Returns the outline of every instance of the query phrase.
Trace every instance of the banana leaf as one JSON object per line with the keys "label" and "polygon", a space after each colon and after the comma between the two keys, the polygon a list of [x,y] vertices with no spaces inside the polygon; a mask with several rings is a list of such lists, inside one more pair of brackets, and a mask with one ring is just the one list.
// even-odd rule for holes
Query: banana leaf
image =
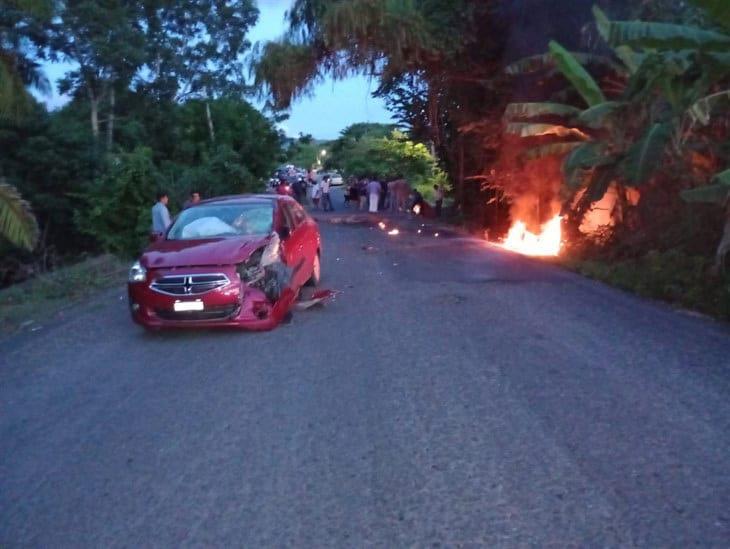
{"label": "banana leaf", "polygon": [[692,203],[707,203],[723,205],[730,195],[730,168],[715,175],[712,180],[711,184],[687,190],[681,192],[681,197],[685,202]]}
{"label": "banana leaf", "polygon": [[606,101],[605,97],[598,84],[573,55],[556,41],[550,41],[549,46],[550,51],[553,56],[558,67],[563,74],[573,85],[589,106],[593,106]]}
{"label": "banana leaf", "polygon": [[[544,53],[523,58],[512,63],[504,69],[508,75],[517,76],[554,69],[556,65],[555,59],[551,53]],[[624,68],[608,57],[599,55],[576,52],[570,52],[573,57],[582,65],[595,65],[611,69],[615,72],[620,73],[624,73]]]}
{"label": "banana leaf", "polygon": [[522,155],[523,158],[527,160],[535,160],[542,159],[547,157],[564,155],[569,153],[577,147],[583,145],[585,142],[580,141],[578,142],[568,142],[547,144],[527,149]]}
{"label": "banana leaf", "polygon": [[712,94],[702,98],[693,104],[687,111],[687,116],[691,119],[693,123],[699,123],[703,125],[709,124],[713,113],[720,111],[727,112],[730,107],[730,90],[723,90],[723,91]]}
{"label": "banana leaf", "polygon": [[628,46],[622,45],[614,48],[614,51],[619,59],[623,62],[626,67],[631,74],[635,74],[643,61],[644,55],[636,52]]}
{"label": "banana leaf", "polygon": [[506,119],[513,120],[518,119],[527,120],[549,116],[558,116],[573,117],[579,115],[581,111],[577,108],[572,106],[559,103],[538,102],[532,103],[512,103],[507,106],[504,116]]}
{"label": "banana leaf", "polygon": [[509,123],[506,127],[505,132],[509,134],[524,138],[529,137],[555,136],[560,137],[576,137],[580,139],[588,139],[589,136],[577,128],[568,127],[556,124],[530,123]]}
{"label": "banana leaf", "polygon": [[730,2],[727,0],[689,0],[694,4],[704,9],[710,16],[714,20],[726,28],[730,29]]}
{"label": "banana leaf", "polygon": [[644,183],[648,180],[652,173],[660,164],[667,144],[671,135],[671,126],[667,123],[658,123],[651,126],[641,139],[630,147],[622,164],[622,172],[626,180],[627,184],[636,186]]}
{"label": "banana leaf", "polygon": [[592,128],[598,128],[604,125],[606,117],[612,114],[619,109],[625,106],[625,102],[607,101],[589,108],[579,115],[578,121]]}
{"label": "banana leaf", "polygon": [[35,247],[38,237],[38,226],[29,204],[25,201],[14,187],[0,180],[0,238],[5,238],[14,245],[31,250]]}
{"label": "banana leaf", "polygon": [[600,167],[594,174],[586,189],[586,197],[592,202],[596,202],[602,199],[606,193],[610,185],[615,178],[612,170],[606,167]]}
{"label": "banana leaf", "polygon": [[616,162],[616,156],[607,153],[602,143],[594,142],[588,142],[574,148],[566,158],[563,164],[563,171],[565,178],[565,182],[568,187],[575,189],[584,186],[586,177],[594,168],[611,165]]}
{"label": "banana leaf", "polygon": [[610,21],[599,7],[593,6],[593,12],[599,32],[604,39],[611,47],[628,46],[649,49],[667,50],[700,49],[725,51],[730,45],[730,35],[686,25],[637,21]]}

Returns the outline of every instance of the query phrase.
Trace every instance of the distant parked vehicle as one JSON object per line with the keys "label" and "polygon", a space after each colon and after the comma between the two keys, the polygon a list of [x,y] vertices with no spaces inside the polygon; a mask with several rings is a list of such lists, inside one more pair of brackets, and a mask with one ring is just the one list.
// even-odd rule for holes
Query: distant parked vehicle
{"label": "distant parked vehicle", "polygon": [[330,182],[331,186],[340,186],[344,184],[343,178],[338,172],[334,171],[329,171],[325,172],[318,172],[318,179],[321,181],[324,177],[329,176],[330,178]]}

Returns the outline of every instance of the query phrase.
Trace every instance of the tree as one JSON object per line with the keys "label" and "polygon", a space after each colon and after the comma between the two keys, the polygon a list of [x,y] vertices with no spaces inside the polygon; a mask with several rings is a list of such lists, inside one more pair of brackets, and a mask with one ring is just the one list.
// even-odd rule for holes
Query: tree
{"label": "tree", "polygon": [[[28,51],[28,43],[32,47],[43,46],[45,37],[43,30],[44,24],[51,18],[53,5],[49,0],[13,0],[5,3],[0,14],[0,121],[6,120],[19,121],[32,110],[34,103],[26,88],[32,86],[43,92],[47,92],[49,85],[38,64],[31,56],[33,52]],[[0,179],[0,235],[16,245],[30,249],[34,248],[38,235],[37,223],[29,204],[23,200],[16,188]]]}
{"label": "tree", "polygon": [[[588,73],[575,56],[556,43],[551,43],[550,58],[525,60],[508,69],[514,74],[549,69],[550,60],[571,84],[583,102],[583,108],[560,103],[519,103],[509,105],[504,116],[507,120],[506,132],[522,138],[528,147],[523,156],[533,160],[555,155],[564,155],[566,209],[572,208],[571,217],[576,228],[588,208],[603,197],[610,185],[615,185],[621,197],[625,186],[647,186],[660,172],[671,181],[673,173],[693,174],[687,152],[690,144],[694,154],[717,154],[717,144],[697,131],[697,123],[708,120],[714,104],[724,102],[725,93],[707,94],[730,73],[730,60],[721,53],[730,41],[730,37],[717,32],[677,24],[610,21],[600,9],[594,8],[598,31],[623,61],[624,67],[614,68],[614,82],[620,82],[612,99],[607,99],[597,81]],[[576,192],[582,193],[579,202],[574,199]]]}
{"label": "tree", "polygon": [[100,130],[99,110],[103,101],[107,101],[108,107],[107,132],[107,148],[111,147],[117,93],[130,85],[132,79],[145,62],[145,37],[142,4],[129,0],[69,0],[63,4],[63,8],[59,15],[59,20],[54,26],[52,45],[55,54],[65,61],[77,65],[65,75],[59,85],[61,93],[84,94],[89,101],[91,130],[95,140],[99,140]]}
{"label": "tree", "polygon": [[176,2],[165,0],[145,0],[144,17],[146,32],[146,72],[139,75],[137,86],[151,91],[160,97],[182,101],[190,99],[201,99],[205,101],[205,117],[210,141],[215,142],[215,126],[210,107],[210,101],[221,96],[240,97],[249,91],[245,75],[243,56],[252,44],[246,39],[247,32],[257,21],[259,12],[253,0],[187,0]]}

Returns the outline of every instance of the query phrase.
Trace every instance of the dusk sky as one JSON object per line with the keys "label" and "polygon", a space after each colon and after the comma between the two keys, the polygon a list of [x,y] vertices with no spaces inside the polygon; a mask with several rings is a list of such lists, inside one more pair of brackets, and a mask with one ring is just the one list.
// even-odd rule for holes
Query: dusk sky
{"label": "dusk sky", "polygon": [[[313,134],[316,138],[329,139],[337,137],[342,129],[355,122],[390,122],[391,118],[382,100],[370,97],[377,84],[364,77],[355,77],[342,81],[334,82],[329,79],[316,87],[313,97],[301,99],[293,104],[289,119],[280,125],[289,136],[296,137],[300,132]],[[249,38],[252,43],[275,39],[283,34],[285,28],[284,15],[293,0],[259,0],[260,17],[258,23],[249,34]],[[54,82],[68,69],[68,65],[47,65],[47,76]],[[54,95],[44,100],[52,108],[62,105],[67,100],[54,91]]]}

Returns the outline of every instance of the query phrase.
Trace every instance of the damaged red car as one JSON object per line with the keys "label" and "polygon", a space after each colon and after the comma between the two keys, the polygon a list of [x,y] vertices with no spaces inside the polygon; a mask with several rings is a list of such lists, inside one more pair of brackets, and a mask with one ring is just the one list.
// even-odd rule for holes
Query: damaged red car
{"label": "damaged red car", "polygon": [[296,201],[287,196],[269,195],[243,195],[224,197],[203,201],[181,212],[163,237],[152,243],[130,270],[128,288],[130,308],[133,320],[148,329],[206,327],[231,327],[255,330],[268,330],[278,325],[287,314],[294,303],[302,286],[306,284],[316,285],[320,278],[321,239],[317,224]]}

